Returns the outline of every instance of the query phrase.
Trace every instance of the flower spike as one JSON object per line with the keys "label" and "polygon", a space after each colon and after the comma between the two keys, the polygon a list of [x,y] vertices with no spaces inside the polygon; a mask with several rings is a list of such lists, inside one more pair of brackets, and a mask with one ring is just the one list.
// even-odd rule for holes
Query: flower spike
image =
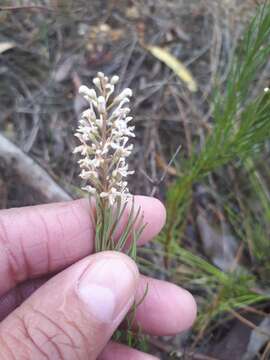
{"label": "flower spike", "polygon": [[130,155],[133,145],[127,145],[129,138],[135,137],[134,130],[134,126],[129,126],[128,123],[132,119],[129,115],[130,109],[127,105],[132,94],[131,89],[127,88],[114,98],[115,86],[119,80],[119,76],[115,75],[110,79],[100,72],[93,80],[96,89],[91,89],[84,85],[80,87],[79,91],[89,103],[89,108],[83,112],[75,135],[79,140],[82,143],[74,149],[74,153],[81,153],[82,159],[78,161],[81,169],[80,177],[85,180],[86,184],[84,190],[88,191],[90,195],[97,194],[103,199],[107,199],[111,206],[119,199],[125,203],[130,195],[125,178],[134,172],[128,170],[128,165],[125,159]]}

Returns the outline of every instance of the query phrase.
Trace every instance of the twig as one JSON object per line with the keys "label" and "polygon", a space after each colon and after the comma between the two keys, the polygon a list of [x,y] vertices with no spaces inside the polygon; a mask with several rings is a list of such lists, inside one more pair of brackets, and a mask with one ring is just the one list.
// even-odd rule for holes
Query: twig
{"label": "twig", "polygon": [[244,307],[243,311],[248,312],[250,312],[256,314],[260,316],[267,317],[269,317],[270,315],[263,311],[259,310],[255,308],[253,308],[250,306],[245,306],[245,309]]}
{"label": "twig", "polygon": [[181,149],[182,145],[179,145],[175,152],[171,158],[169,162],[166,166],[160,178],[161,179],[156,180],[151,178],[143,169],[140,169],[140,171],[147,179],[153,186],[151,194],[151,196],[154,196],[157,190],[159,185],[164,181],[169,171],[168,171],[175,159]]}
{"label": "twig", "polygon": [[179,359],[186,360],[184,359],[197,360],[218,360],[218,359],[211,357],[207,356],[207,355],[192,351],[188,351],[184,350],[182,351],[172,350],[171,346],[169,346],[161,341],[160,340],[151,338],[150,341],[151,344],[164,353],[165,352],[173,359]]}
{"label": "twig", "polygon": [[187,146],[188,153],[189,157],[191,156],[192,152],[192,139],[190,130],[187,117],[186,115],[186,111],[184,110],[182,105],[177,94],[173,88],[171,87],[169,87],[169,91],[170,91],[174,99],[179,112],[179,115],[180,121],[182,120],[184,130]]}
{"label": "twig", "polygon": [[26,184],[30,186],[37,191],[49,202],[72,200],[71,196],[62,189],[49,175],[45,170],[19,148],[10,141],[4,136],[0,133],[0,156],[6,161],[8,165],[17,172]]}
{"label": "twig", "polygon": [[230,313],[240,321],[244,324],[250,328],[251,328],[261,334],[270,338],[270,333],[264,331],[260,329],[257,325],[245,318],[241,315],[235,311],[233,310],[229,310]]}
{"label": "twig", "polygon": [[261,360],[265,360],[269,359],[270,351],[270,340],[267,344],[265,349],[261,357]]}
{"label": "twig", "polygon": [[44,6],[38,5],[27,5],[23,6],[0,6],[0,11],[9,11],[26,10],[38,10],[53,11],[53,9]]}

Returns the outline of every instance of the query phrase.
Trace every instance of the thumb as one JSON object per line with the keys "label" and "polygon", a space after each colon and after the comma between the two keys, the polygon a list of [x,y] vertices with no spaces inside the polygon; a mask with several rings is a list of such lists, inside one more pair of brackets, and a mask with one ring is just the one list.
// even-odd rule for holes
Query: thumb
{"label": "thumb", "polygon": [[3,321],[0,326],[0,344],[2,359],[33,359],[37,360],[46,358],[53,359],[95,359],[107,343],[118,326],[124,318],[133,303],[139,277],[138,270],[134,262],[124,254],[109,251],[90,256],[77,263],[55,276],[39,289],[18,308]]}

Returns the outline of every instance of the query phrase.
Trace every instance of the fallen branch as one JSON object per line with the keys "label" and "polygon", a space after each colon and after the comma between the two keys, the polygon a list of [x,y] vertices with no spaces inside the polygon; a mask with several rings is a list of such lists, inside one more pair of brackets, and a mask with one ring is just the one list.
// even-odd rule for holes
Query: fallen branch
{"label": "fallen branch", "polygon": [[4,136],[0,133],[0,155],[11,168],[22,178],[24,183],[25,183],[34,189],[39,193],[49,202],[53,202],[70,200],[73,198],[59,186],[40,165],[27,155],[23,151]]}
{"label": "fallen branch", "polygon": [[38,5],[27,5],[23,6],[0,6],[0,11],[9,11],[26,10],[38,10],[53,11],[53,9],[44,6]]}

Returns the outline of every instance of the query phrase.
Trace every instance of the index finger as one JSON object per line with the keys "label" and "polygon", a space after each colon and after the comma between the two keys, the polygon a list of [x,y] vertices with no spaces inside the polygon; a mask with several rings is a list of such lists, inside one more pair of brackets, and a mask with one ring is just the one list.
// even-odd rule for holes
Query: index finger
{"label": "index finger", "polygon": [[[5,210],[0,211],[0,296],[22,281],[60,270],[93,252],[94,234],[94,230],[91,221],[89,200],[85,199],[46,205],[42,205]],[[143,233],[139,242],[141,244],[146,242],[159,233],[165,222],[165,209],[159,200],[153,198],[142,196],[134,196],[134,203],[136,208],[140,207],[144,217],[144,221],[148,224]],[[124,229],[123,223],[127,220],[127,214],[124,215],[119,229]]]}

